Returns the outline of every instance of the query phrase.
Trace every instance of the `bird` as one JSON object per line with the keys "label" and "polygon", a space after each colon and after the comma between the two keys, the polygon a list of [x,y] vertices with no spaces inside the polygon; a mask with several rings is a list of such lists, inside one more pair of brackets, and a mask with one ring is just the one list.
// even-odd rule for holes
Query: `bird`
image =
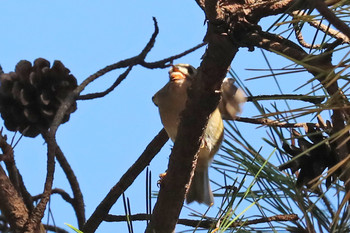
{"label": "bird", "polygon": [[[199,152],[197,163],[191,183],[186,195],[186,204],[194,202],[203,203],[209,206],[214,203],[213,194],[210,187],[208,169],[214,156],[219,149],[223,140],[224,128],[223,119],[235,119],[237,114],[241,112],[241,106],[246,100],[245,94],[241,89],[236,87],[232,79],[225,78],[221,88],[221,100],[217,108],[210,115],[207,126],[205,130]],[[197,70],[192,66],[188,64],[172,65],[169,71],[169,82],[155,94],[152,98],[153,103],[158,107],[161,121],[170,139],[175,142],[178,126],[180,122],[180,114],[185,108],[187,97],[187,90],[190,86],[194,77],[196,76]]]}

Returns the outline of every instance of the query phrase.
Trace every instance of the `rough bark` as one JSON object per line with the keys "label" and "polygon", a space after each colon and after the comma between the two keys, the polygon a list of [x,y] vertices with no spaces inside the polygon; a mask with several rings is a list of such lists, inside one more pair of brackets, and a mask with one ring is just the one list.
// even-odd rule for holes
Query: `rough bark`
{"label": "rough bark", "polygon": [[0,167],[0,209],[2,213],[3,213],[10,224],[11,227],[14,232],[20,232],[23,228],[29,217],[28,210],[25,205],[22,199],[14,187],[1,166]]}
{"label": "rough bark", "polygon": [[208,43],[208,48],[192,85],[188,93],[189,98],[186,105],[186,108],[181,115],[181,122],[179,126],[178,132],[171,155],[166,176],[162,181],[158,198],[154,208],[151,220],[146,232],[158,232],[165,233],[174,231],[183,203],[187,189],[190,183],[196,163],[197,155],[201,142],[202,135],[207,123],[209,116],[217,106],[220,99],[219,91],[221,86],[222,81],[225,77],[232,60],[238,50],[237,46],[232,43],[227,36],[217,33],[216,26],[209,22],[206,40]]}
{"label": "rough bark", "polygon": [[118,183],[114,186],[95,210],[82,229],[84,233],[89,233],[95,232],[98,227],[101,223],[107,216],[110,210],[117,200],[124,192],[134,181],[137,177],[146,167],[169,139],[164,129],[163,128],[153,140],[152,140],[138,159],[128,170],[121,178]]}

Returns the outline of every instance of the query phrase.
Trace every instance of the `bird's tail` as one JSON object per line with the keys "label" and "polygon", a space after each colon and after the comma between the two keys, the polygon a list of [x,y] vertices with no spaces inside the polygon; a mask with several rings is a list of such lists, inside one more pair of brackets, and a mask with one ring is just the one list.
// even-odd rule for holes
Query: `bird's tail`
{"label": "bird's tail", "polygon": [[191,185],[187,193],[186,199],[186,203],[188,204],[194,201],[196,201],[199,203],[203,203],[209,206],[213,203],[213,194],[211,190],[210,185],[208,173],[208,169],[206,167],[206,169],[199,171],[195,171],[194,174],[191,184]]}

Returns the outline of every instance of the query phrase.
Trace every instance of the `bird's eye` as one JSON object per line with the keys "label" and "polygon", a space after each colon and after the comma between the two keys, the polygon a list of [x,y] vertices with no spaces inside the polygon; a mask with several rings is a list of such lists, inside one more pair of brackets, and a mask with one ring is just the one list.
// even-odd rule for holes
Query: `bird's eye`
{"label": "bird's eye", "polygon": [[191,77],[194,73],[195,73],[193,69],[189,68],[188,67],[188,72]]}

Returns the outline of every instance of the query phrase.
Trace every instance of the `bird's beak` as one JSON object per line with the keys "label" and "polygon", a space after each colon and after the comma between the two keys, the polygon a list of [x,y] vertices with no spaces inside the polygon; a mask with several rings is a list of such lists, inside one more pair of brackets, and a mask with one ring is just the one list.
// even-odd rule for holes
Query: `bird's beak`
{"label": "bird's beak", "polygon": [[170,74],[170,80],[173,81],[181,80],[186,78],[185,75],[180,72],[174,72]]}
{"label": "bird's beak", "polygon": [[173,81],[185,79],[186,77],[176,66],[172,66],[172,71],[170,75],[170,80]]}

